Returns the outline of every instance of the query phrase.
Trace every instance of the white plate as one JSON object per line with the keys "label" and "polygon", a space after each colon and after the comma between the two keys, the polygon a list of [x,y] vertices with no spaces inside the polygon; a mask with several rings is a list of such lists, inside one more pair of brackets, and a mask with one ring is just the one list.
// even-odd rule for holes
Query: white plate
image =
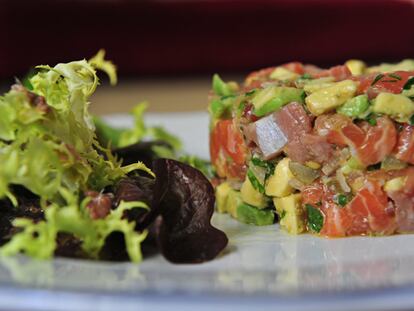
{"label": "white plate", "polygon": [[[141,265],[129,263],[110,263],[63,259],[48,261],[37,261],[24,257],[0,258],[0,309],[14,310],[147,310],[227,310],[233,308],[240,310],[328,310],[332,311],[347,310],[400,310],[414,307],[414,235],[369,238],[361,237],[341,239],[325,239],[308,235],[290,236],[280,231],[277,225],[258,227],[240,224],[225,215],[214,215],[213,223],[228,234],[230,242],[224,254],[211,262],[199,265],[172,265],[160,256],[146,258]],[[208,159],[208,119],[206,113],[181,113],[168,115],[152,114],[147,117],[149,124],[161,124],[181,137],[187,150]],[[118,115],[107,119],[114,125],[129,126],[133,121],[127,116]]]}

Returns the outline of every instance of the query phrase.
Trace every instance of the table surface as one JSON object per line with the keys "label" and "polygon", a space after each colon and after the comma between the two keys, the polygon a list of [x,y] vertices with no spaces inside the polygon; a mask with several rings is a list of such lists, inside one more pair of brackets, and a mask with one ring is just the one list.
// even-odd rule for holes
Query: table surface
{"label": "table surface", "polygon": [[[116,86],[112,87],[105,83],[98,87],[94,95],[92,96],[90,109],[93,114],[98,115],[104,115],[129,112],[133,106],[142,101],[147,101],[149,104],[148,112],[172,112],[195,111],[206,110],[207,106],[207,96],[211,86],[211,76],[200,76],[198,77],[176,77],[164,78],[140,79],[120,81]],[[225,80],[233,80],[242,81],[241,76],[224,76]]]}

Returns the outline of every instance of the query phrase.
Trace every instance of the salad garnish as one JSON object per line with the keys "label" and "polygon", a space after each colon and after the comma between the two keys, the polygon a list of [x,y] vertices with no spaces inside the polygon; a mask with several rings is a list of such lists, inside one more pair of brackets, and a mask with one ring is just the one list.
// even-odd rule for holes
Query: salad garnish
{"label": "salad garnish", "polygon": [[[20,253],[37,258],[46,259],[58,255],[94,259],[142,261],[141,248],[153,226],[158,227],[155,222],[160,218],[165,223],[152,239],[158,240],[162,253],[172,262],[200,262],[214,258],[227,245],[227,238],[223,233],[209,225],[214,202],[213,189],[204,175],[192,167],[177,161],[162,159],[166,155],[174,157],[181,144],[177,138],[159,127],[146,127],[142,119],[147,104],[137,105],[133,111],[135,122],[134,129],[116,129],[109,126],[103,121],[90,115],[88,110],[89,99],[99,84],[96,70],[102,70],[108,74],[111,84],[117,84],[116,67],[104,58],[105,53],[102,49],[91,59],[58,64],[53,67],[45,65],[37,66],[34,74],[27,80],[30,89],[17,82],[0,100],[0,189],[1,255],[12,255]],[[186,224],[191,230],[175,227],[175,222],[185,215],[184,210],[199,216],[186,220]],[[185,180],[168,175],[171,169],[179,169],[189,177]],[[189,197],[184,201],[167,201],[179,190]],[[175,244],[184,252],[179,255],[170,256]],[[193,248],[195,236],[204,249]],[[140,152],[135,153],[137,144],[143,147]],[[170,177],[161,183],[158,176]],[[150,137],[156,141],[143,141],[143,137]],[[162,197],[154,196],[152,192],[162,193]],[[167,215],[176,215],[174,219],[167,219]],[[203,193],[197,191],[197,187],[204,189]],[[153,173],[152,162],[156,159]],[[169,182],[175,183],[172,190]],[[149,157],[141,156],[147,152]]]}

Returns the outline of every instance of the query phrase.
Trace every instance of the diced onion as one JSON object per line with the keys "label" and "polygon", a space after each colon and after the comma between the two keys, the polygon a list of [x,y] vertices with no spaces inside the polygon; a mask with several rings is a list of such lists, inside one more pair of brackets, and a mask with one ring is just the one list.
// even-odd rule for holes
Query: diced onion
{"label": "diced onion", "polygon": [[306,166],[299,163],[298,162],[290,161],[289,164],[289,168],[293,175],[300,181],[305,184],[309,184],[311,183],[320,176],[320,175],[319,171]]}
{"label": "diced onion", "polygon": [[336,172],[336,177],[341,188],[345,193],[347,193],[351,192],[351,189],[347,183],[345,178],[341,170],[339,168]]}

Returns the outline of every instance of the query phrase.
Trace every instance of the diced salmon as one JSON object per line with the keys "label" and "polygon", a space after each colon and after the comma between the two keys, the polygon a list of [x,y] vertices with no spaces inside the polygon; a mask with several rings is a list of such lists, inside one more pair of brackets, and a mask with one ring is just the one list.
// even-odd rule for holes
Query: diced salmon
{"label": "diced salmon", "polygon": [[382,161],[386,156],[391,154],[396,144],[397,140],[397,132],[394,124],[388,117],[384,116],[377,119],[377,125],[369,128],[362,144],[356,144],[358,157],[364,165],[369,165],[374,164]]}
{"label": "diced salmon", "polygon": [[376,73],[358,77],[354,77],[353,80],[359,81],[359,85],[357,91],[358,94],[367,94],[370,99],[375,98],[379,93],[384,92],[392,93],[397,94],[401,93],[405,84],[407,83],[408,79],[414,76],[414,71],[398,71],[382,74]]}
{"label": "diced salmon", "polygon": [[318,181],[314,183],[306,186],[302,189],[301,188],[302,202],[303,204],[320,205],[324,198],[324,193],[323,184],[319,181]]}
{"label": "diced salmon", "polygon": [[395,205],[396,213],[396,219],[398,228],[398,232],[414,232],[414,167],[409,167],[406,169],[398,171],[398,175],[401,177],[406,177],[406,179],[403,187],[396,191],[391,191],[387,192],[388,196],[392,199]]}
{"label": "diced salmon", "polygon": [[236,127],[233,120],[219,120],[210,134],[210,154],[211,160],[217,171],[218,177],[226,178],[224,177],[243,180],[246,172],[246,164],[247,148],[240,132]]}
{"label": "diced salmon", "polygon": [[305,64],[307,65],[304,65],[304,72],[312,76],[316,75],[320,72],[324,70],[324,69],[321,68],[314,65],[309,64]]}
{"label": "diced salmon", "polygon": [[386,235],[394,233],[397,227],[395,212],[392,206],[388,201],[386,193],[382,190],[381,183],[367,179],[365,187],[361,189],[349,203],[343,207],[333,202],[333,197],[334,193],[326,186],[320,184],[319,182],[313,185],[305,187],[302,191],[302,201],[306,204],[311,204],[317,208],[319,208],[324,216],[324,223],[320,234],[330,237],[337,237],[372,234],[381,235]]}
{"label": "diced salmon", "polygon": [[351,202],[345,207],[349,209],[351,215],[353,215],[353,226],[347,231],[348,235],[363,234],[372,234],[389,235],[396,231],[396,226],[395,214],[392,205],[389,205],[386,193],[382,189],[380,183],[372,181],[368,181],[365,187],[359,191]]}
{"label": "diced salmon", "polygon": [[[279,67],[282,67],[290,71],[300,75],[304,75],[306,66],[299,62],[289,62],[291,63],[286,63],[279,66],[274,66],[266,68],[256,71],[252,72],[246,77],[245,81],[244,90],[246,91],[253,88],[259,88],[263,82],[270,80],[270,76],[275,69]],[[311,66],[312,68],[315,66]]]}
{"label": "diced salmon", "polygon": [[278,67],[274,66],[251,72],[246,78],[245,81],[245,87],[248,87],[252,85],[252,84],[256,84],[257,86],[255,87],[260,87],[261,83],[269,79],[270,74]]}
{"label": "diced salmon", "polygon": [[291,62],[289,63],[283,64],[282,66],[292,72],[302,75],[305,73],[305,67],[302,63],[298,62]]}
{"label": "diced salmon", "polygon": [[380,162],[388,155],[392,153],[397,141],[397,132],[393,122],[389,118],[385,116],[377,118],[377,125],[371,126],[365,122],[359,126],[353,123],[351,119],[347,117],[337,114],[318,117],[315,123],[315,130],[318,135],[325,136],[328,142],[342,147],[349,146],[364,165],[372,165]]}
{"label": "diced salmon", "polygon": [[407,163],[414,164],[414,126],[408,125],[407,124],[403,126],[402,130],[399,134],[398,141],[396,149],[396,158],[402,161],[409,162]]}
{"label": "diced salmon", "polygon": [[350,218],[348,215],[348,211],[342,208],[339,208],[335,203],[331,202],[325,202],[323,206],[324,221],[324,225],[320,233],[322,235],[329,237],[342,237],[347,235],[346,231],[349,227],[350,223]]}
{"label": "diced salmon", "polygon": [[349,78],[352,77],[352,73],[346,65],[338,65],[340,66],[335,66],[330,68],[330,69],[319,71],[321,72],[315,72],[312,76],[314,77],[312,78],[332,77],[337,81],[341,81]]}

